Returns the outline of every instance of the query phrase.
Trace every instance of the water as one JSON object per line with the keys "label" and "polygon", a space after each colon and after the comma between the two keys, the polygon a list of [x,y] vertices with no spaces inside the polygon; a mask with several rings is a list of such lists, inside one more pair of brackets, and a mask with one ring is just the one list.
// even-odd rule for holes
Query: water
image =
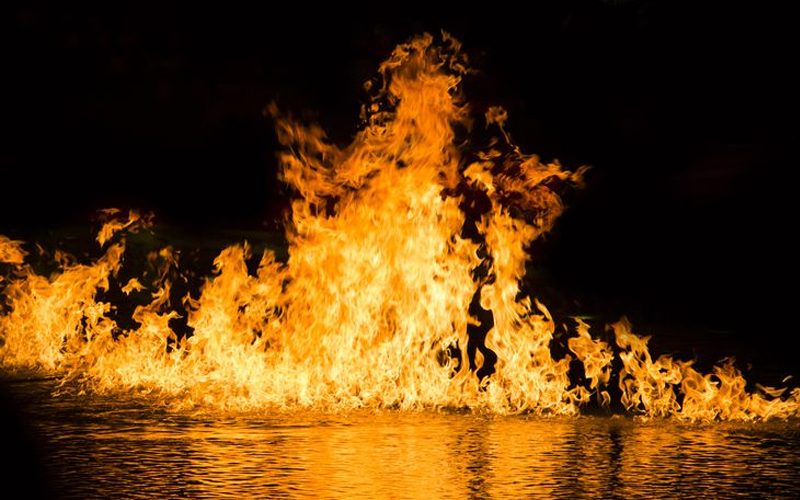
{"label": "water", "polygon": [[238,414],[194,415],[175,413],[135,399],[68,395],[52,397],[53,381],[0,381],[9,402],[5,419],[20,424],[6,436],[5,458],[13,463],[2,483],[22,488],[19,498],[50,496],[57,498],[405,498],[435,499],[492,498],[800,498],[800,422],[690,424],[664,420],[643,422],[621,417],[541,418],[519,416],[501,417],[468,413],[368,411],[333,414],[267,411]]}

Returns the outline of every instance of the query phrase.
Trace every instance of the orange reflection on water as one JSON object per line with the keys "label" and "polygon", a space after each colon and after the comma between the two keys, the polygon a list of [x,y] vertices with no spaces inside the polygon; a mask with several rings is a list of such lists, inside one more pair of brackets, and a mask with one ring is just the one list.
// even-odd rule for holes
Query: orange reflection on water
{"label": "orange reflection on water", "polygon": [[635,421],[629,418],[588,417],[570,418],[513,417],[467,413],[368,411],[332,414],[297,411],[250,414],[180,414],[120,400],[110,401],[92,397],[90,403],[78,405],[71,397],[41,400],[30,411],[31,424],[44,443],[44,461],[53,479],[54,488],[66,498],[111,497],[150,498],[442,498],[681,498],[729,496],[795,498],[800,494],[800,451],[798,422],[689,424],[670,420]]}

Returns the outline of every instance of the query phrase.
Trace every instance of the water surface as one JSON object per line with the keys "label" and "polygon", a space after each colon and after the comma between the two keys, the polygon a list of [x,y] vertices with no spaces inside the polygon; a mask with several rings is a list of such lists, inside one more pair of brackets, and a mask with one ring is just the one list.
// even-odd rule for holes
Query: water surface
{"label": "water surface", "polygon": [[[9,472],[9,480],[30,493],[19,496],[26,499],[40,493],[60,498],[413,498],[425,499],[502,498],[800,498],[800,422],[689,424],[666,420],[636,421],[626,417],[549,418],[426,411],[422,412],[364,411],[335,414],[300,411],[265,411],[231,414],[180,414],[135,398],[64,395],[53,397],[53,381],[0,381],[25,434],[18,441],[35,449],[35,465],[41,468],[40,482]],[[6,447],[6,453],[20,454],[22,447]]]}

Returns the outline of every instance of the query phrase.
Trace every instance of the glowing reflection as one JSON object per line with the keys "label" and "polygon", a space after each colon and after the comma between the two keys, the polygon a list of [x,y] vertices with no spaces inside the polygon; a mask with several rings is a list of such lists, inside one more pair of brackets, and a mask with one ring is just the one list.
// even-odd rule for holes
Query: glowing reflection
{"label": "glowing reflection", "polygon": [[70,498],[108,496],[194,498],[486,498],[658,498],[762,495],[791,498],[800,494],[800,446],[795,437],[800,429],[797,422],[746,424],[688,424],[671,421],[635,421],[628,418],[585,417],[575,418],[525,418],[459,413],[372,411],[341,413],[280,412],[236,414],[175,414],[122,399],[111,402],[94,397],[87,406],[71,398],[49,399],[44,391],[39,402],[30,411],[30,421],[47,446],[44,455],[56,488]]}

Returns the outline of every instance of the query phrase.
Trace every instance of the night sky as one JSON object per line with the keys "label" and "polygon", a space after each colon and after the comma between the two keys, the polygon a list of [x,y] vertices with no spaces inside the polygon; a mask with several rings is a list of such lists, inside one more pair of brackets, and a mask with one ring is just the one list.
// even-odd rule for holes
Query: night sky
{"label": "night sky", "polygon": [[286,208],[286,194],[276,179],[276,140],[263,107],[273,100],[296,116],[320,122],[341,145],[356,131],[363,84],[397,44],[420,32],[446,30],[462,41],[478,74],[465,85],[477,114],[491,105],[503,105],[510,113],[509,130],[524,151],[559,160],[568,168],[592,165],[584,191],[567,193],[568,212],[538,251],[535,275],[554,290],[551,300],[569,307],[658,323],[663,322],[773,341],[795,335],[793,292],[782,290],[797,279],[794,190],[790,175],[797,161],[782,154],[798,138],[794,128],[797,86],[790,76],[797,59],[789,41],[789,14],[763,6],[664,1],[587,0],[538,3],[517,11],[495,6],[440,15],[408,7],[391,14],[315,11],[308,7],[284,13],[263,2],[260,7],[120,7],[47,9],[27,4],[6,8],[2,22],[3,145],[0,149],[0,234],[22,238],[53,228],[86,224],[96,209],[115,205],[154,211],[159,222],[204,236],[218,229],[247,231],[273,229]]}

